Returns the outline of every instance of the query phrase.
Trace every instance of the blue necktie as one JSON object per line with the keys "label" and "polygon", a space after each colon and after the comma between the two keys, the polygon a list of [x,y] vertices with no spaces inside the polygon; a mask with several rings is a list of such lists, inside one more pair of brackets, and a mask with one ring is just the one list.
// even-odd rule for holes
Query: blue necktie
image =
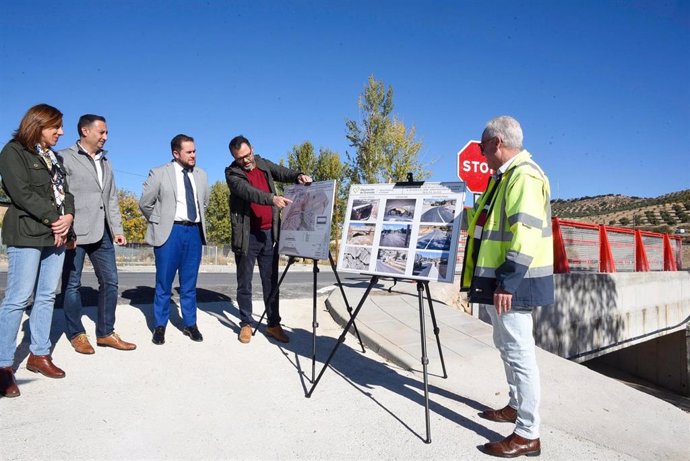
{"label": "blue necktie", "polygon": [[197,217],[196,205],[195,201],[193,188],[190,179],[188,175],[189,171],[188,169],[183,169],[184,182],[186,199],[187,212],[189,221],[194,222],[196,221]]}

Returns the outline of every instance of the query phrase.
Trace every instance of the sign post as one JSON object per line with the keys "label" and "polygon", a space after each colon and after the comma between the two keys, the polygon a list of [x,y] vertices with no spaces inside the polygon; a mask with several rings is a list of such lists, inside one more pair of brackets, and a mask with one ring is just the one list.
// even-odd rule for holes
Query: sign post
{"label": "sign post", "polygon": [[482,155],[478,141],[470,141],[457,153],[458,163],[458,177],[466,183],[467,189],[476,194],[484,192],[486,189],[490,175],[494,173],[493,169],[489,168],[486,158]]}

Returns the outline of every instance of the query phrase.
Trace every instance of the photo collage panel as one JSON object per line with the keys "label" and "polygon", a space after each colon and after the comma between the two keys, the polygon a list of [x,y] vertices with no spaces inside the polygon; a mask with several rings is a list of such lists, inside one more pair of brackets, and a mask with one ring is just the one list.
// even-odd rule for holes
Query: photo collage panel
{"label": "photo collage panel", "polygon": [[343,243],[338,263],[339,269],[352,272],[369,273],[397,277],[452,282],[464,193],[461,182],[455,190],[442,187],[418,190],[416,194],[410,194],[408,190],[398,194],[393,185],[384,185],[363,187],[367,196],[361,195],[353,197],[352,190],[348,206],[343,231]]}

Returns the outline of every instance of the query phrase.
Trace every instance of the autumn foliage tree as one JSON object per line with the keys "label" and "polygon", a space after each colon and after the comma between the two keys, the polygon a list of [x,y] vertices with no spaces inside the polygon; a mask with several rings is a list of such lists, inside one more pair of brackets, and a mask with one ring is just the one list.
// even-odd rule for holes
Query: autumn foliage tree
{"label": "autumn foliage tree", "polygon": [[144,241],[147,225],[146,221],[138,206],[138,199],[132,192],[124,190],[118,190],[118,199],[120,210],[122,217],[123,230],[128,242],[135,243],[143,243]]}

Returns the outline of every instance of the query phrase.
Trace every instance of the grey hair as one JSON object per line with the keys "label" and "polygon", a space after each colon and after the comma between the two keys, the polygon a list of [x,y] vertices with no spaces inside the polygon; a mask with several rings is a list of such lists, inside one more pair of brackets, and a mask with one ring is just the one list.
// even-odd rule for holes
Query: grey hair
{"label": "grey hair", "polygon": [[523,134],[521,126],[517,120],[510,116],[505,115],[492,118],[487,124],[483,133],[482,139],[490,139],[494,137],[499,137],[504,145],[508,148],[522,150],[523,148]]}

